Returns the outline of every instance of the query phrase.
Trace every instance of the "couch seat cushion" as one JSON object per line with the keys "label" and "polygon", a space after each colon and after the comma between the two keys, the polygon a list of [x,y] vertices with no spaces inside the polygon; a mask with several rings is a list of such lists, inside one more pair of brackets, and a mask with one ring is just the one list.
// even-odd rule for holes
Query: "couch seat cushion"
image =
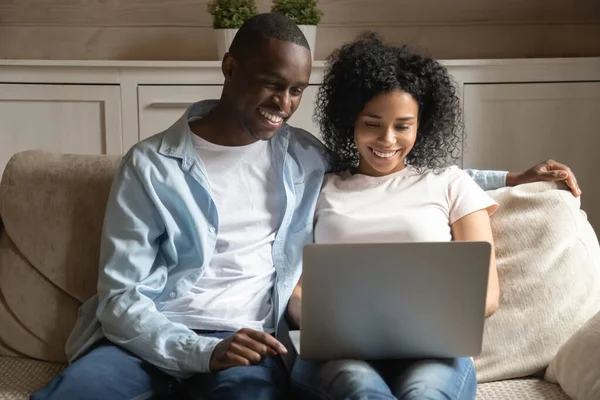
{"label": "couch seat cushion", "polygon": [[477,400],[569,400],[570,398],[562,391],[558,385],[547,382],[540,379],[517,379],[479,384],[477,388]]}
{"label": "couch seat cushion", "polygon": [[29,394],[43,387],[57,374],[65,367],[65,364],[52,363],[23,358],[0,356],[0,400],[25,400],[29,399]]}

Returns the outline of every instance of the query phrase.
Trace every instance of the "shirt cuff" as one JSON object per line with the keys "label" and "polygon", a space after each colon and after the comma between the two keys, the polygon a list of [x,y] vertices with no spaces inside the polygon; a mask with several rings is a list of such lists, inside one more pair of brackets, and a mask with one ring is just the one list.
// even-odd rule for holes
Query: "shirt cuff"
{"label": "shirt cuff", "polygon": [[480,187],[485,191],[498,189],[506,186],[506,178],[509,171],[501,171],[479,170],[467,169],[469,170],[465,170]]}

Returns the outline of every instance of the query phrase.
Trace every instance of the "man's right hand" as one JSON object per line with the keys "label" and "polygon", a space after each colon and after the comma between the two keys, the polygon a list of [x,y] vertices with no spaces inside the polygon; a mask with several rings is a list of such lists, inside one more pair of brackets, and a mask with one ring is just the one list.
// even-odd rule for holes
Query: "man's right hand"
{"label": "man's right hand", "polygon": [[214,349],[210,361],[210,371],[216,371],[237,366],[247,366],[258,363],[267,356],[271,356],[279,354],[287,354],[287,349],[280,342],[271,335],[266,333],[244,328],[222,340]]}

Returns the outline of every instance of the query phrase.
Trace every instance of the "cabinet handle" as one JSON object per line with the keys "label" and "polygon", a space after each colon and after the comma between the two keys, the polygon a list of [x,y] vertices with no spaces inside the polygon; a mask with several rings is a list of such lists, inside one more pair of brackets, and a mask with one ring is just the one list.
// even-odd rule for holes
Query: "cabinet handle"
{"label": "cabinet handle", "polygon": [[161,108],[165,109],[176,108],[186,108],[193,104],[192,102],[171,102],[163,101],[165,102],[158,101],[160,102],[153,102],[149,104],[148,104],[147,108]]}

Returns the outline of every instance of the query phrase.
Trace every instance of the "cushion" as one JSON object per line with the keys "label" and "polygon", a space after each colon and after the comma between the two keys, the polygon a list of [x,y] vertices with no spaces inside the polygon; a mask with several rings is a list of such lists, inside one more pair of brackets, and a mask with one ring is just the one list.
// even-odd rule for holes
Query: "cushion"
{"label": "cushion", "polygon": [[540,379],[519,379],[515,380],[507,380],[503,381],[479,384],[477,388],[477,393],[476,400],[565,400],[569,400],[569,396],[564,393],[558,385],[546,382]]}
{"label": "cushion", "polygon": [[43,387],[66,366],[64,365],[21,358],[7,357],[0,356],[0,400],[27,400],[32,392],[36,391]]}
{"label": "cushion", "polygon": [[4,227],[0,234],[0,334],[0,354],[17,354],[48,361],[65,362],[64,345],[75,321],[79,305],[96,292],[100,237],[106,204],[112,180],[120,160],[120,156],[62,155],[39,151],[26,151],[13,156],[6,167],[0,186],[0,214]]}
{"label": "cushion", "polygon": [[597,313],[564,344],[551,362],[546,372],[545,378],[552,382],[558,383],[568,395],[577,400],[595,400],[600,399],[600,313]]}
{"label": "cushion", "polygon": [[478,381],[485,382],[527,376],[544,370],[565,342],[600,309],[600,247],[595,234],[584,212],[580,210],[580,199],[575,197],[558,183],[536,182],[487,192],[500,206],[491,219],[494,236],[501,295],[499,310],[486,320],[481,354],[475,358]]}

